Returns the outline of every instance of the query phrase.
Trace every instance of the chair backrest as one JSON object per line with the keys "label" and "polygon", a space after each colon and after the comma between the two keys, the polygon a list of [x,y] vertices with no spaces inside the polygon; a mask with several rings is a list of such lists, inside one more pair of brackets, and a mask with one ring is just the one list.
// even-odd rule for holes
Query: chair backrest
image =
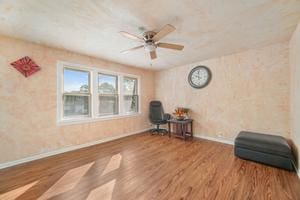
{"label": "chair backrest", "polygon": [[152,101],[150,102],[149,111],[149,117],[151,122],[153,122],[162,121],[163,119],[164,112],[163,109],[162,105],[160,101]]}

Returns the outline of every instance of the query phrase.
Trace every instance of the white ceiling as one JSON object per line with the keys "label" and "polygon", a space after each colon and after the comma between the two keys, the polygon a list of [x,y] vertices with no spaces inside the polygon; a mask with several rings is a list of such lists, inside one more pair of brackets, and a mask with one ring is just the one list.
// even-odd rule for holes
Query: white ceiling
{"label": "white ceiling", "polygon": [[[288,40],[295,29],[300,17],[300,0],[183,0],[72,0],[0,0],[0,34],[8,35],[22,39],[69,50],[121,63],[144,68],[163,69],[190,63],[237,52],[251,48]],[[157,49],[158,59],[150,61],[148,54],[142,49],[126,54],[121,54],[119,51],[140,45],[139,43],[125,38],[117,33],[122,30],[138,35],[142,33],[138,27],[143,27],[149,30],[158,30],[167,23],[172,24],[177,30],[160,41],[164,42],[177,43],[185,45],[183,52],[163,49]]]}

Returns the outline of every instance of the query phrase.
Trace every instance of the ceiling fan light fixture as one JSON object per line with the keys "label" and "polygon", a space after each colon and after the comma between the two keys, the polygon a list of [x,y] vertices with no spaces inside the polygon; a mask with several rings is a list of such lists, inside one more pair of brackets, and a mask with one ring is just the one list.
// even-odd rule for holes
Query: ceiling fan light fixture
{"label": "ceiling fan light fixture", "polygon": [[144,47],[147,52],[151,52],[156,50],[157,47],[155,43],[153,42],[146,42],[144,45]]}

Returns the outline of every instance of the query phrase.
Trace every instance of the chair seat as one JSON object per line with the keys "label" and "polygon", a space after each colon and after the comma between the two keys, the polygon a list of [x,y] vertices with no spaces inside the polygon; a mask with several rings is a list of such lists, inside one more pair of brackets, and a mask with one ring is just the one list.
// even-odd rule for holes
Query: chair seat
{"label": "chair seat", "polygon": [[167,120],[152,120],[152,123],[155,124],[166,124],[167,122]]}

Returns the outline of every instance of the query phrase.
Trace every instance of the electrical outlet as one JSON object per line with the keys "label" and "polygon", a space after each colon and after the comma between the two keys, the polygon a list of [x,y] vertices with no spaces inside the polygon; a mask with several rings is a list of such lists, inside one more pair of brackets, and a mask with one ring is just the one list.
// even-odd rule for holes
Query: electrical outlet
{"label": "electrical outlet", "polygon": [[218,136],[216,137],[223,138],[223,134],[221,133],[220,133],[216,135]]}

